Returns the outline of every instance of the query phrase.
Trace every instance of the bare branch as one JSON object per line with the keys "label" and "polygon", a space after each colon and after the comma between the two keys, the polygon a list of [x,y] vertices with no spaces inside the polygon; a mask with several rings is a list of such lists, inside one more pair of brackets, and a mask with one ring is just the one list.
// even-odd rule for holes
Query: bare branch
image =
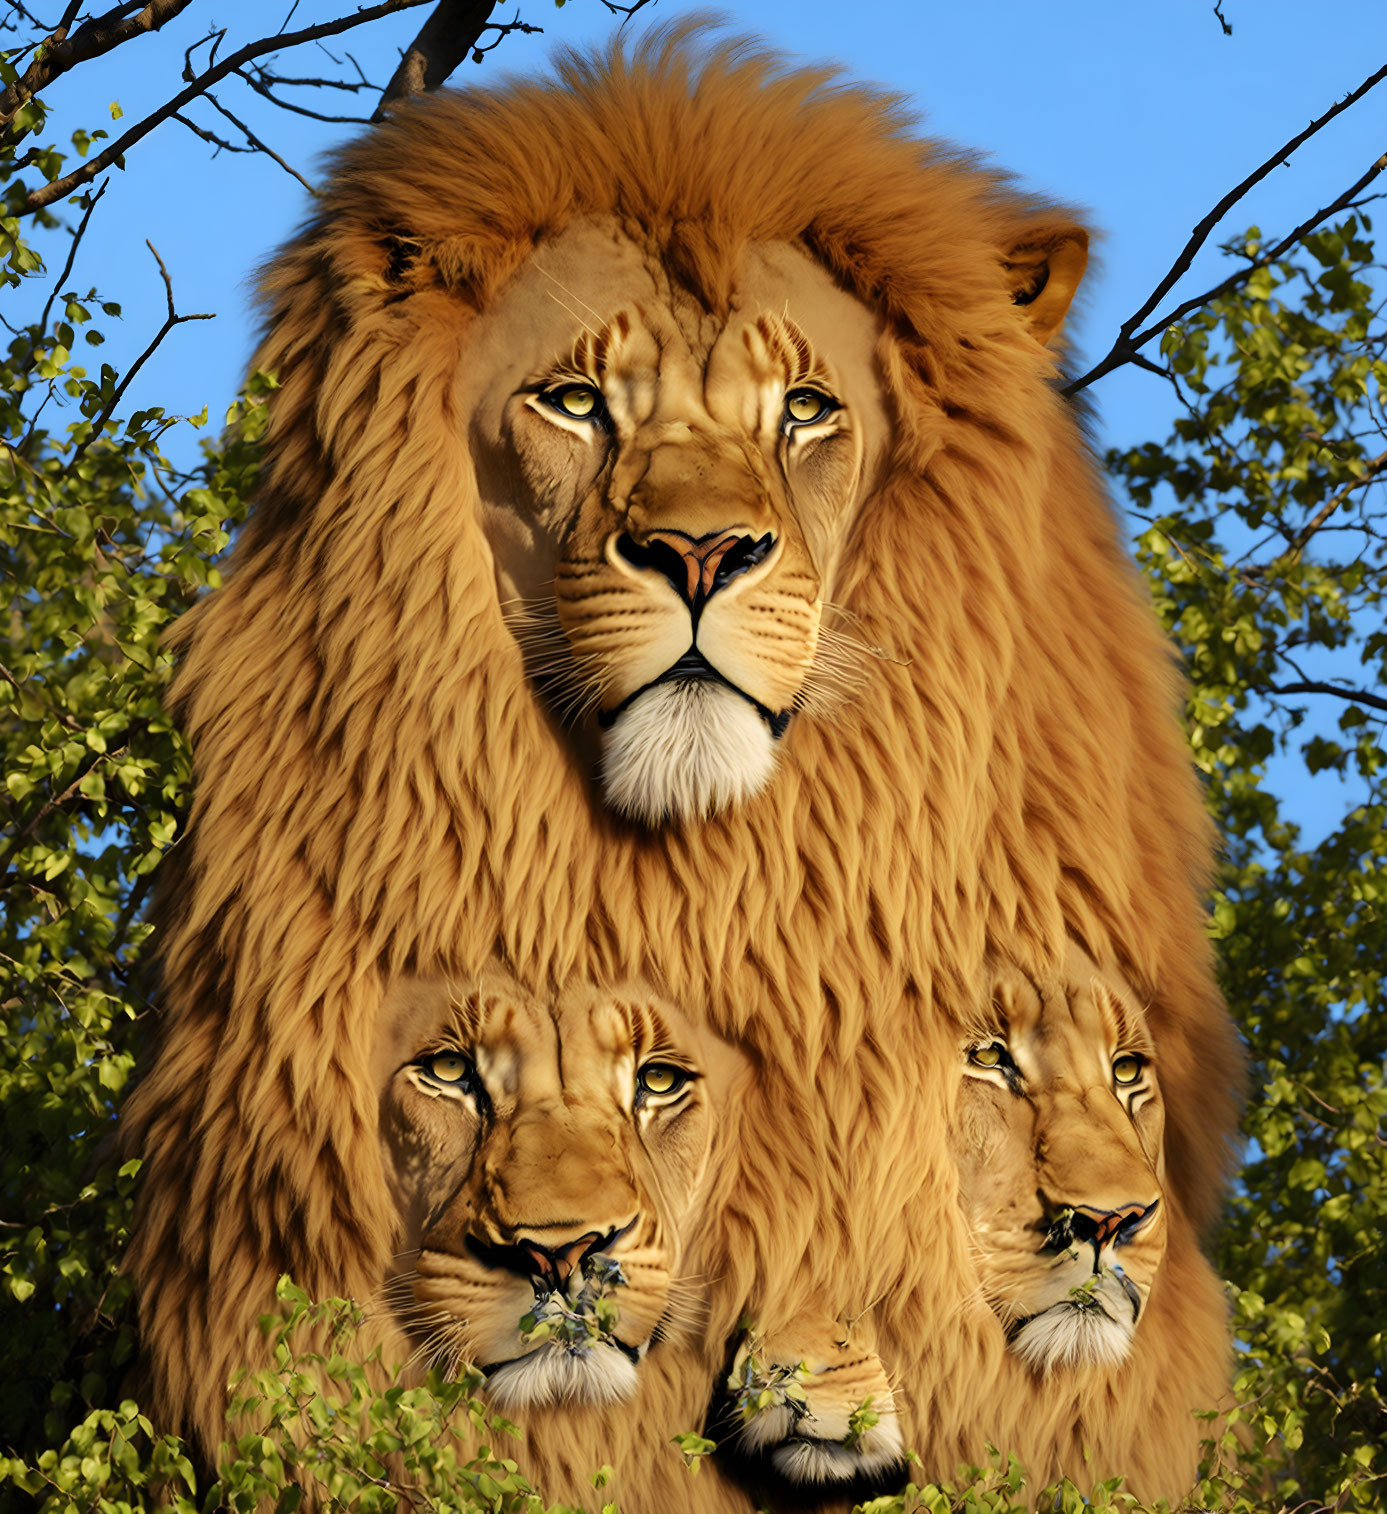
{"label": "bare branch", "polygon": [[[1152,336],[1166,329],[1171,323],[1217,294],[1213,292],[1184,303],[1175,313],[1156,322],[1137,336],[1138,328],[1189,269],[1195,257],[1215,227],[1238,201],[1287,158],[1302,144],[1387,77],[1387,64],[1284,145],[1222,198],[1200,222],[1160,283],[1139,309],[1124,322],[1110,351],[1094,368],[1066,388],[1065,393],[1070,396],[1131,359],[1131,355]],[[1278,245],[1282,251],[1351,201],[1387,164],[1386,156],[1380,158],[1354,186],[1299,227]],[[1219,286],[1217,293],[1225,292],[1252,274],[1258,262]]]}
{"label": "bare branch", "polygon": [[174,327],[187,322],[215,318],[214,312],[180,316],[176,313],[171,279],[165,264],[151,242],[146,239],[146,244],[157,262],[166,291],[167,318],[151,342],[128,370],[92,423],[90,432],[74,449],[71,457],[64,468],[65,472],[74,467],[96,439],[102,435],[104,428],[129,386],[144,364]]}
{"label": "bare branch", "polygon": [[1265,694],[1288,695],[1300,693],[1312,693],[1332,695],[1353,703],[1366,705],[1371,708],[1387,711],[1387,698],[1354,688],[1316,680],[1305,680],[1282,685],[1265,685],[1258,691]]}
{"label": "bare branch", "polygon": [[316,195],[316,189],[299,172],[261,139],[243,122],[224,106],[208,90],[204,97],[214,108],[240,130],[254,149],[267,155],[293,177],[312,195]]}
{"label": "bare branch", "polygon": [[391,105],[414,94],[437,89],[475,47],[494,7],[494,0],[440,0],[405,53],[398,67],[388,83],[371,119],[378,122],[384,119]]}
{"label": "bare branch", "polygon": [[242,146],[225,139],[179,112],[171,118],[182,125],[201,140],[217,149],[213,154],[214,159],[221,150],[236,153],[254,153],[255,149],[248,145]]}
{"label": "bare branch", "polygon": [[308,27],[294,33],[282,33],[257,39],[208,69],[191,81],[186,88],[128,131],[98,155],[70,174],[30,192],[19,214],[30,214],[66,196],[81,185],[90,181],[160,124],[171,117],[208,88],[256,57],[321,37],[340,34],[383,17],[423,5],[427,0],[381,0],[375,5],[361,7],[345,17]]}
{"label": "bare branch", "polygon": [[251,89],[278,107],[308,118],[331,124],[370,124],[370,117],[335,115],[318,112],[274,94],[270,85],[329,87],[352,91],[373,86],[326,79],[316,80],[284,79],[260,69],[254,72],[238,69],[237,74]]}
{"label": "bare branch", "polygon": [[108,52],[136,35],[156,31],[188,6],[193,0],[150,0],[136,15],[129,15],[129,5],[118,5],[113,10],[86,22],[69,40],[65,32],[80,8],[80,0],[69,4],[60,26],[45,42],[42,57],[36,59],[21,77],[0,93],[0,124],[8,126],[20,109],[40,90],[78,64]]}
{"label": "bare branch", "polygon": [[1223,35],[1231,37],[1233,34],[1233,27],[1224,16],[1222,10],[1222,0],[1216,0],[1213,9],[1221,27]]}

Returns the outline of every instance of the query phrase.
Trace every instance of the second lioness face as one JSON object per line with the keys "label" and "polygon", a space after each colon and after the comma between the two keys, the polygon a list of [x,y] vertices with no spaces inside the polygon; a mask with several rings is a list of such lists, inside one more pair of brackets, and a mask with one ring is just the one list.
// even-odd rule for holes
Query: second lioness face
{"label": "second lioness face", "polygon": [[799,250],[778,243],[747,247],[729,311],[716,317],[670,282],[664,268],[611,223],[588,221],[544,244],[475,326],[462,388],[486,531],[496,559],[499,594],[540,690],[558,715],[601,731],[603,791],[611,806],[647,823],[711,813],[754,794],[770,777],[784,729],[815,693],[822,616],[843,544],[884,454],[888,427],[876,374],[877,318]]}

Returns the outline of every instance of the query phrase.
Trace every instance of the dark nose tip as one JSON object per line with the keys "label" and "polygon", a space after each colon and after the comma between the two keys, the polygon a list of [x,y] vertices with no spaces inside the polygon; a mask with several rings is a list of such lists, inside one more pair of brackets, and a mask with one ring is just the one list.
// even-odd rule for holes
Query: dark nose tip
{"label": "dark nose tip", "polygon": [[558,1292],[563,1290],[572,1274],[589,1257],[599,1254],[614,1242],[618,1233],[591,1231],[575,1239],[548,1246],[527,1236],[512,1244],[494,1245],[469,1237],[467,1243],[469,1251],[487,1266],[507,1270],[530,1278],[538,1292]]}
{"label": "dark nose tip", "polygon": [[757,538],[734,531],[715,532],[696,538],[675,530],[651,531],[641,540],[626,532],[617,538],[616,547],[620,556],[634,567],[663,574],[692,610],[703,603],[733,579],[765,559],[774,545],[775,535],[770,531]]}
{"label": "dark nose tip", "polygon": [[1092,1244],[1098,1252],[1110,1245],[1122,1245],[1129,1241],[1157,1209],[1159,1200],[1148,1205],[1132,1204],[1113,1210],[1103,1210],[1085,1206],[1075,1208],[1069,1222],[1069,1227],[1074,1239],[1081,1244]]}

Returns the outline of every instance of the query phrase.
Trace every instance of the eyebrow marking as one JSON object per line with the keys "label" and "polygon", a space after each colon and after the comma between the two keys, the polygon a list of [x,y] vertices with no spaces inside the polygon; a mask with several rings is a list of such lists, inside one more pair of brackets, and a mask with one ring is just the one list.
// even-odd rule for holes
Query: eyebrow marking
{"label": "eyebrow marking", "polygon": [[827,374],[807,337],[786,312],[780,315],[763,314],[757,318],[756,327],[771,354],[778,359],[786,374],[787,387],[792,388],[810,381],[829,387]]}

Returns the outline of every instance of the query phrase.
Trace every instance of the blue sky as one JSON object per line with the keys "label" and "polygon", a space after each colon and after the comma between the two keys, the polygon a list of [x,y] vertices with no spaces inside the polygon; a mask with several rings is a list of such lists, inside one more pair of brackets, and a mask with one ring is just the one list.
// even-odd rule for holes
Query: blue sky
{"label": "blue sky", "polygon": [[[1292,0],[1222,0],[1234,35],[1225,37],[1210,0],[1079,0],[1044,8],[1014,0],[867,0],[854,6],[839,0],[749,0],[727,14],[731,25],[804,60],[838,62],[849,74],[896,88],[920,111],[924,131],[976,149],[1033,189],[1080,208],[1101,237],[1075,331],[1080,360],[1103,355],[1121,321],[1140,305],[1182,247],[1192,227],[1233,184],[1373,71],[1387,49],[1387,7],[1378,0],[1337,0],[1331,8]],[[210,156],[211,150],[178,122],[168,121],[133,149],[96,215],[70,283],[124,304],[124,322],[104,322],[108,345],[90,355],[124,370],[164,318],[164,290],[143,238],[157,246],[173,278],[179,312],[216,312],[216,319],[177,328],[131,388],[127,409],[155,403],[190,414],[206,405],[215,424],[232,398],[254,342],[252,273],[306,214],[310,202],[301,184],[263,156]],[[167,29],[80,69],[46,95],[60,134],[80,125],[120,132],[178,90],[184,52],[214,20],[231,27],[226,49],[281,27],[289,0],[200,0]],[[1280,166],[1234,210],[1216,240],[1256,223],[1269,231],[1286,231],[1355,180],[1387,148],[1387,83]],[[524,0],[517,14],[545,29],[544,36],[510,35],[482,66],[464,63],[454,83],[486,82],[502,71],[539,72],[555,45],[600,42],[617,24],[598,0]],[[1167,434],[1173,400],[1162,380],[1130,368],[1108,376],[1094,390],[1102,441],[1124,445]],[[356,128],[328,126],[274,110],[233,80],[218,97],[311,181],[321,154]],[[337,55],[349,49],[372,80],[383,83],[426,12],[418,9],[327,43]],[[1334,779],[1321,779],[1294,804],[1312,832],[1344,806]],[[1220,256],[1208,250],[1166,304],[1206,288],[1222,276]],[[296,28],[347,10],[349,0],[301,0],[289,25]],[[634,27],[687,14],[691,6],[660,0],[633,21]],[[280,65],[285,73],[318,73],[327,61],[300,50]],[[194,457],[194,434],[182,427],[169,438],[171,456]],[[225,133],[228,125],[202,105],[192,117]],[[375,98],[364,94],[342,113],[367,114]],[[116,126],[108,115],[113,100],[124,114]]]}

